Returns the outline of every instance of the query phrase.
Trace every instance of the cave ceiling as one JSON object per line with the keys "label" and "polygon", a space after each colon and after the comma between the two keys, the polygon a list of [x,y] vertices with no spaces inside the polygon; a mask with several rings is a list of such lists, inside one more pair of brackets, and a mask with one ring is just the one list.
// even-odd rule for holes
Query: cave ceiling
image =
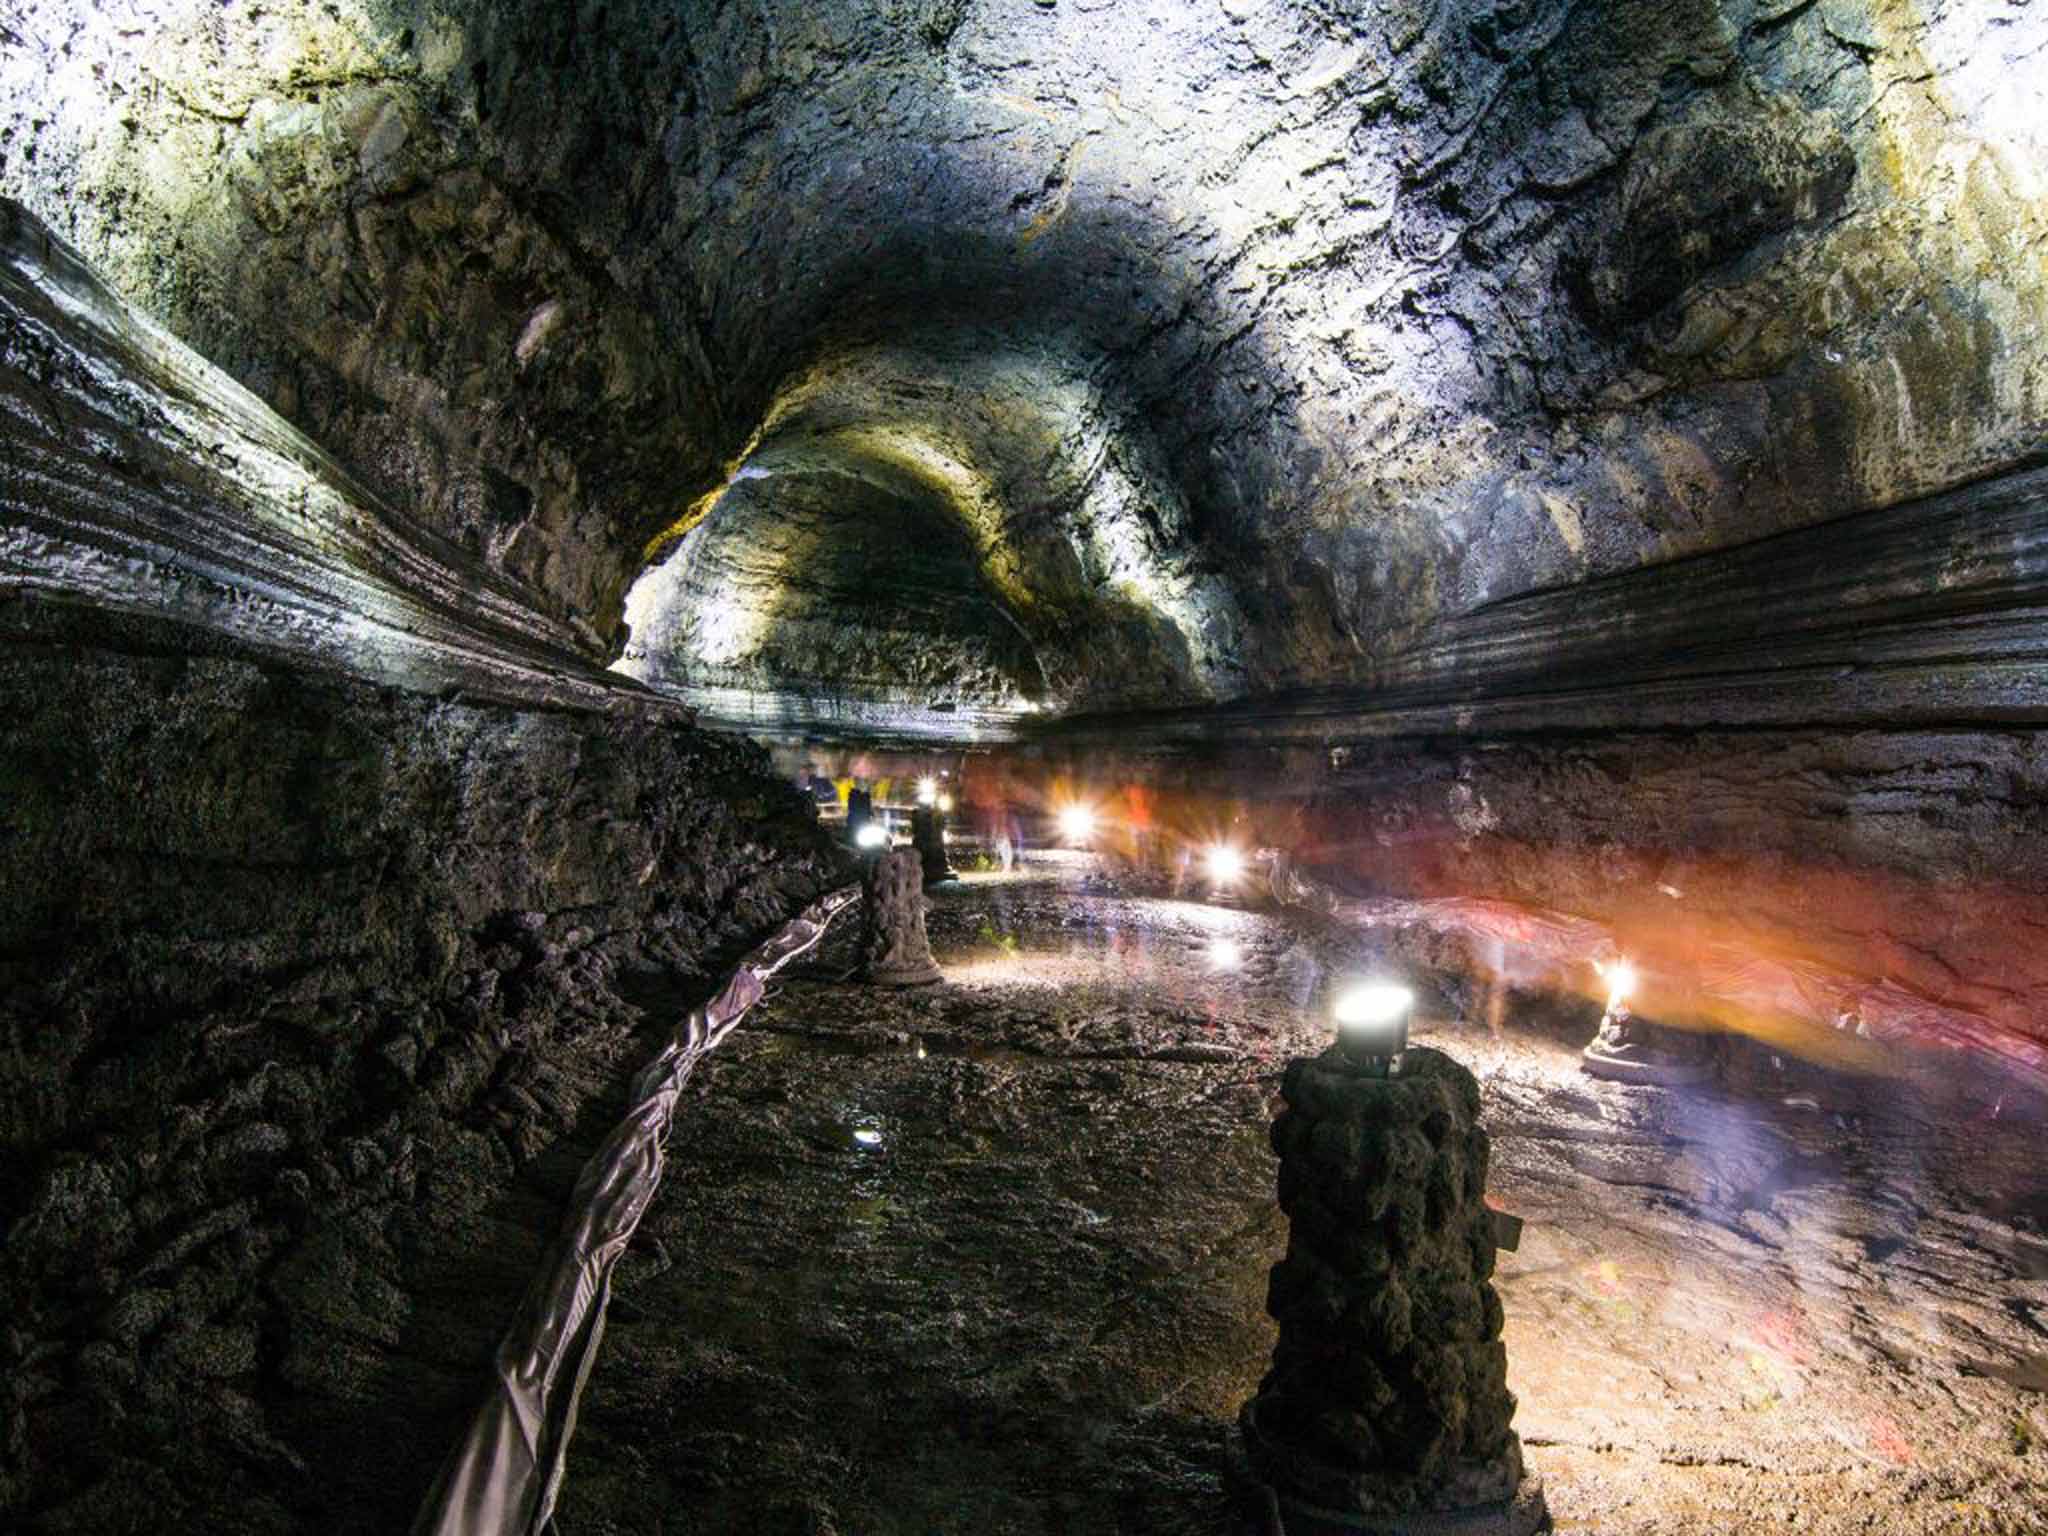
{"label": "cave ceiling", "polygon": [[426,532],[467,546],[571,628],[589,655],[683,697],[974,723],[1367,682],[1446,624],[1503,599],[1617,574],[1953,487],[2028,461],[2048,429],[2048,122],[2038,110],[2048,18],[2027,5],[1673,0],[1300,4],[1246,0],[878,0],[874,3],[612,4],[11,0],[0,8],[0,186],[73,242],[117,289],[241,380]]}

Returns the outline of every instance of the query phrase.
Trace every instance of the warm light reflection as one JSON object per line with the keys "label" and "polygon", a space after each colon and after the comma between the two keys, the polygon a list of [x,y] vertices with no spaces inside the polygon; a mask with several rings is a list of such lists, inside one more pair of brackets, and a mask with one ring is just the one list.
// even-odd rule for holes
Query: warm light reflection
{"label": "warm light reflection", "polygon": [[1244,854],[1237,848],[1227,844],[1215,844],[1210,847],[1207,854],[1206,865],[1209,878],[1215,884],[1221,886],[1233,884],[1243,876],[1245,869]]}
{"label": "warm light reflection", "polygon": [[1218,971],[1233,971],[1238,969],[1242,962],[1242,947],[1236,939],[1219,936],[1210,943],[1208,954],[1210,969]]}
{"label": "warm light reflection", "polygon": [[[948,782],[960,806],[963,837],[992,849],[1012,818],[1040,815],[1057,843],[1061,808],[1087,804],[1099,813],[1090,851],[1112,855],[1173,906],[1194,947],[1177,951],[1208,978],[1210,939],[1244,934],[1244,912],[1210,898],[1238,893],[1264,868],[1253,848],[1289,848],[1302,871],[1337,870],[1358,886],[1390,894],[1339,897],[1324,915],[1346,926],[1389,931],[1417,929],[1459,938],[1483,988],[1476,1011],[1496,1023],[1509,1019],[1526,993],[1573,995],[1600,1009],[1651,1005],[1661,1026],[1744,1035],[1785,1055],[1870,1074],[1900,1070],[1902,1045],[1965,1049],[2048,1074],[2048,1048],[2028,1034],[2031,1000],[2048,963],[2035,965],[2022,938],[2039,909],[2039,895],[1996,881],[1940,889],[1911,878],[1811,865],[1784,871],[1739,856],[1662,851],[1644,861],[1643,900],[1612,911],[1576,911],[1558,896],[1586,886],[1585,850],[1490,836],[1484,861],[1447,865],[1443,846],[1428,835],[1385,842],[1364,810],[1304,818],[1294,801],[1154,784],[1112,759],[1051,764],[992,752],[960,761]],[[2025,979],[2024,987],[1999,989],[1898,941],[1932,911],[1957,930],[2001,935],[2001,952]],[[841,776],[930,771],[932,755],[807,747],[802,761]],[[1826,910],[1830,926],[1818,930],[1806,914]],[[1225,846],[1238,860],[1210,858]]]}
{"label": "warm light reflection", "polygon": [[1096,829],[1096,814],[1090,806],[1073,804],[1062,808],[1058,817],[1062,839],[1069,845],[1085,844],[1093,835]]}

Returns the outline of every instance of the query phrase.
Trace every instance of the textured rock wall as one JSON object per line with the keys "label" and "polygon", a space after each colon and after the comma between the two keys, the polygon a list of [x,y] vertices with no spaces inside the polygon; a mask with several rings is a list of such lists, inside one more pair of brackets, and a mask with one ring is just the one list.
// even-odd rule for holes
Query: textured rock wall
{"label": "textured rock wall", "polygon": [[1246,843],[1286,848],[1304,865],[1361,894],[1447,905],[1387,913],[1390,925],[1440,922],[1455,942],[1417,955],[1482,982],[1602,997],[1605,986],[1589,964],[1607,945],[1633,956],[1645,980],[1639,1010],[1653,1019],[1751,1033],[1807,1054],[1882,1066],[1880,1046],[1979,1048],[2015,1067],[2048,1070],[2048,743],[2039,731],[1963,728],[1910,730],[1644,730],[1451,737],[1391,734],[1331,748],[1235,746],[1164,758],[1088,752],[1066,766],[1080,784],[1148,783],[1158,819],[1204,840],[1224,828]]}
{"label": "textured rock wall", "polygon": [[1371,688],[1327,687],[1278,691],[1224,705],[1069,715],[1036,723],[1028,733],[1050,743],[1202,747],[1226,736],[1336,748],[1373,737],[1761,725],[1819,730],[1992,724],[2040,726],[2048,717],[2042,680],[2048,640],[2048,472],[2031,467],[1927,499],[1834,519],[1735,547],[1491,603],[1438,625],[1428,640],[1387,660]]}
{"label": "textured rock wall", "polygon": [[[836,0],[830,4],[433,4],[386,0],[226,9],[189,0],[63,0],[11,12],[0,38],[0,177],[137,297],[400,503],[529,585],[607,655],[641,560],[704,516],[754,517],[785,474],[826,464],[868,482],[908,474],[951,507],[1058,703],[1357,681],[1443,620],[1490,601],[1937,490],[2014,464],[2048,427],[2038,7],[1906,0],[1297,4]],[[730,508],[714,494],[745,466],[767,481]],[[770,656],[750,681],[783,684]]]}
{"label": "textured rock wall", "polygon": [[2048,926],[2048,745],[2034,732],[1784,734],[1766,732],[1616,736],[1568,742],[1495,742],[1425,756],[1396,747],[1360,752],[1309,813],[1319,832],[1319,859],[1378,887],[1406,893],[1495,895],[1595,918],[1609,925],[1666,993],[1644,1001],[1652,1017],[1663,1003],[1700,1017],[1698,991],[1742,956],[1811,963],[1841,979],[1840,1009],[1854,1013],[1858,989],[1889,981],[1936,1004],[1989,1019],[2020,1038],[2048,1042],[2048,964],[2039,937]]}
{"label": "textured rock wall", "polygon": [[981,575],[972,542],[945,505],[914,489],[895,494],[839,473],[786,475],[763,505],[755,507],[760,480],[743,480],[724,497],[727,513],[696,525],[634,590],[626,613],[633,634],[619,669],[718,718],[730,697],[757,695],[763,679],[775,679],[781,692],[802,696],[814,720],[834,709],[863,716],[881,729],[907,730],[930,704],[957,707],[963,699],[996,717],[1016,718],[1047,690],[1030,645]]}
{"label": "textured rock wall", "polygon": [[217,640],[315,666],[419,689],[461,688],[494,698],[601,708],[641,702],[578,654],[574,628],[539,608],[519,585],[372,495],[339,464],[221,372],[122,301],[32,214],[0,198],[0,595],[27,593],[112,621],[174,616]]}
{"label": "textured rock wall", "polygon": [[175,654],[182,631],[164,630],[157,655],[35,635],[16,602],[0,659],[0,1236],[0,1292],[9,1298],[0,1393],[0,1524],[19,1531],[400,1529],[460,1421],[555,1201],[505,1211],[512,1188],[609,1083],[638,1064],[634,977],[707,977],[717,956],[835,881],[835,866],[807,804],[769,774],[759,749],[662,719],[476,706],[308,677],[240,658]]}

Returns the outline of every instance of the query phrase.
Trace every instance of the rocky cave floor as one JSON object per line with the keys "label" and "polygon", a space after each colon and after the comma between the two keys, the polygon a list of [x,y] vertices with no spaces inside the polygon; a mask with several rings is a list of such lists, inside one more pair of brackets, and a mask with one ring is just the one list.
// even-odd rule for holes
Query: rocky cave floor
{"label": "rocky cave floor", "polygon": [[[784,979],[694,1082],[671,1141],[668,1179],[620,1270],[611,1323],[574,1445],[557,1528],[565,1536],[611,1531],[784,1533],[1230,1532],[1220,1479],[1235,1409],[1257,1386],[1273,1336],[1262,1307],[1267,1269],[1286,1242],[1266,1133],[1284,1060],[1323,1044],[1303,1005],[1320,978],[1358,962],[1362,941],[1249,911],[1117,894],[1084,858],[1048,856],[1011,875],[975,875],[932,892],[930,927],[945,983],[894,994],[849,983],[855,925],[844,920],[814,963]],[[2048,1186],[2037,1101],[1985,1093],[1954,1072],[1945,1092],[1807,1073],[1764,1095],[1643,1090],[1584,1079],[1566,1031],[1516,1028],[1422,1018],[1417,1036],[1451,1050],[1481,1076],[1495,1149],[1491,1196],[1528,1225],[1499,1268],[1519,1428],[1561,1531],[1668,1533],[1771,1529],[1904,1533],[2048,1531]],[[1241,946],[1240,969],[1214,967],[1216,939]]]}

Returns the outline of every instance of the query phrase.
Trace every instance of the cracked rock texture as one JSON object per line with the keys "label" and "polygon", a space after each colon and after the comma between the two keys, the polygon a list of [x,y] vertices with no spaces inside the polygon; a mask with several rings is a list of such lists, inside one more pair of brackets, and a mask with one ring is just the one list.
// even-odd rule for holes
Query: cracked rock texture
{"label": "cracked rock texture", "polygon": [[[1888,988],[1996,1027],[1983,1032],[2041,1045],[2048,1013],[2048,752],[2037,732],[1626,733],[1574,742],[1494,742],[1433,756],[1388,746],[1359,750],[1310,811],[1322,860],[1377,889],[1405,895],[1486,895],[1600,920],[1647,967],[1652,989],[1642,1011],[1770,1032],[1792,1021],[1710,1003],[1706,993],[1741,993],[1741,971],[1754,961],[1777,962],[1817,978],[1803,1023],[1855,1027],[1862,994]],[[1591,991],[1598,983],[1585,971],[1574,980]]]}
{"label": "cracked rock texture", "polygon": [[[191,0],[59,0],[0,13],[0,185],[60,228],[117,284],[422,519],[527,585],[601,657],[623,650],[627,594],[646,557],[788,524],[823,478],[850,507],[887,496],[951,518],[980,578],[954,583],[970,615],[830,673],[835,696],[997,711],[1358,681],[1445,619],[1492,601],[1943,489],[2022,461],[2048,425],[2040,71],[2048,21],[2018,0],[1683,0],[1318,4],[837,0],[831,4],[292,3],[231,9]],[[649,590],[629,667],[678,687],[800,687],[810,668],[781,641],[694,648],[717,616]],[[871,519],[852,514],[817,537],[858,543]]]}
{"label": "cracked rock texture", "polygon": [[1201,754],[1091,751],[1050,761],[1077,784],[1150,783],[1168,837],[1202,843],[1224,828],[1247,846],[1274,846],[1360,901],[1354,920],[1440,929],[1455,940],[1437,959],[1482,985],[1565,988],[1599,1002],[1606,990],[1589,963],[1608,949],[1634,957],[1645,980],[1639,1010],[1650,1019],[1764,1037],[1802,1054],[1857,1056],[1879,1043],[1987,1049],[2040,1082],[2048,1052],[2048,745],[2036,729],[1611,729],[1594,732],[1351,735],[1332,748],[1274,745],[1243,729]]}
{"label": "cracked rock texture", "polygon": [[[19,1531],[297,1531],[326,1528],[366,1480],[416,1470],[393,1453],[437,1457],[463,1422],[511,1300],[465,1307],[459,1328],[433,1313],[437,1295],[515,1296],[558,1207],[517,1205],[518,1179],[648,1049],[623,994],[649,975],[702,986],[728,952],[838,880],[808,804],[768,774],[759,749],[666,720],[450,703],[218,656],[156,654],[13,636],[0,658],[0,1137],[0,1292],[10,1299],[0,1346],[0,1524]],[[424,1491],[428,1469],[384,1496],[400,1504]]]}

